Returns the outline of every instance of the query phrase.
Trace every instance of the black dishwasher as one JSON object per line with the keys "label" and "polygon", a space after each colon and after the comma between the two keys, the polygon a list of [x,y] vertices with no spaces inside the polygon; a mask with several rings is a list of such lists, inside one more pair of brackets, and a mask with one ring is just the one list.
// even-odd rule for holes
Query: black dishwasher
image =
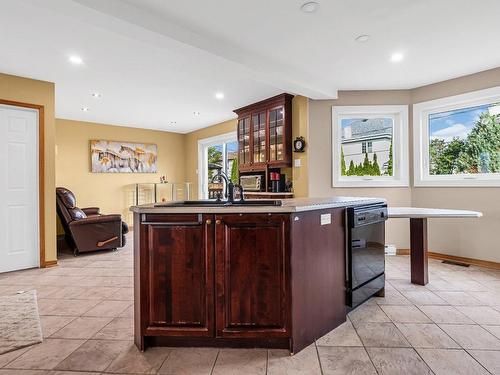
{"label": "black dishwasher", "polygon": [[387,219],[387,205],[383,204],[378,204],[356,207],[349,207],[346,211],[348,228],[347,232],[346,265],[346,302],[349,307],[354,308],[375,294],[383,295],[385,283],[385,222]]}

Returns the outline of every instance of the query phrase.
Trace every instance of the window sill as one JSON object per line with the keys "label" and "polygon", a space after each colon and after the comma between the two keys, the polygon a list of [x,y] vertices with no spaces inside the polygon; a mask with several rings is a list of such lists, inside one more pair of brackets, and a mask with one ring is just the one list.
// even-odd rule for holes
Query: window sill
{"label": "window sill", "polygon": [[365,188],[388,187],[409,187],[408,181],[388,179],[382,179],[372,178],[366,177],[368,178],[363,178],[348,180],[342,179],[344,180],[334,179],[332,186],[334,188],[342,188],[346,187],[357,188]]}
{"label": "window sill", "polygon": [[430,178],[415,180],[414,185],[416,187],[463,187],[467,188],[474,187],[500,187],[500,178],[487,178],[475,177],[449,178],[443,177],[441,178]]}

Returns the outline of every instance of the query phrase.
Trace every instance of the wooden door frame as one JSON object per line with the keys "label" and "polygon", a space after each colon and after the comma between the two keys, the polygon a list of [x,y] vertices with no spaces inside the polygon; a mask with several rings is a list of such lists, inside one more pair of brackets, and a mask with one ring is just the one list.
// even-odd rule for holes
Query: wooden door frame
{"label": "wooden door frame", "polygon": [[38,216],[39,226],[38,224],[39,234],[39,267],[44,268],[48,265],[45,258],[45,222],[44,218],[45,210],[45,200],[44,196],[45,190],[44,183],[45,179],[44,172],[44,129],[45,125],[44,116],[44,106],[35,104],[0,99],[0,104],[17,107],[33,109],[38,111],[38,188],[38,207],[39,211]]}

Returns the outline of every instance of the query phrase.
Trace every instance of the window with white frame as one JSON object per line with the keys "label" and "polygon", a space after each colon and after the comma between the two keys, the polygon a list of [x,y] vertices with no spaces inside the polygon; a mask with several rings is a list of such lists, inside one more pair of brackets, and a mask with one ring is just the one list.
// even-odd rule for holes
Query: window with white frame
{"label": "window with white frame", "polygon": [[376,106],[332,106],[332,158],[333,162],[332,177],[333,187],[368,187],[381,186],[385,187],[408,186],[408,105],[378,105]]}
{"label": "window with white frame", "polygon": [[414,116],[413,122],[414,132],[414,174],[415,186],[500,186],[500,87],[493,88],[445,98],[415,104],[413,108]]}
{"label": "window with white frame", "polygon": [[225,134],[205,139],[198,140],[198,198],[203,199],[214,198],[215,194],[223,190],[223,184],[217,181],[212,181],[213,177],[217,172],[217,169],[221,169],[234,183],[238,183],[239,178],[238,169],[238,145],[235,132]]}

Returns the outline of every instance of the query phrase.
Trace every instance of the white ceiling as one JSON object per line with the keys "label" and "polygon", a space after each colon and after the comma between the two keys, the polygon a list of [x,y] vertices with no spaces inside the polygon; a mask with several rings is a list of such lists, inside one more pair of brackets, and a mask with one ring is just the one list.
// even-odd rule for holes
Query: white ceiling
{"label": "white ceiling", "polygon": [[[500,66],[500,51],[498,47],[500,0],[446,0],[317,0],[321,7],[313,14],[306,14],[298,10],[303,1],[294,0],[18,0],[8,0],[0,4],[0,72],[56,82],[56,117],[182,132],[187,132],[234,117],[233,109],[282,92],[299,94],[318,99],[335,98],[338,90],[357,89],[396,89],[411,88],[495,67]],[[84,66],[74,66],[67,61],[70,54],[79,54],[84,60]],[[393,52],[402,52],[406,58],[396,65],[388,60]],[[353,39],[362,34],[370,35],[369,41],[360,44]],[[218,90],[224,92],[226,99],[219,101],[213,97]],[[100,100],[92,98],[90,94],[96,91],[104,94]],[[89,106],[90,112],[81,112],[83,106]],[[201,116],[194,116],[193,111],[199,111]]]}

